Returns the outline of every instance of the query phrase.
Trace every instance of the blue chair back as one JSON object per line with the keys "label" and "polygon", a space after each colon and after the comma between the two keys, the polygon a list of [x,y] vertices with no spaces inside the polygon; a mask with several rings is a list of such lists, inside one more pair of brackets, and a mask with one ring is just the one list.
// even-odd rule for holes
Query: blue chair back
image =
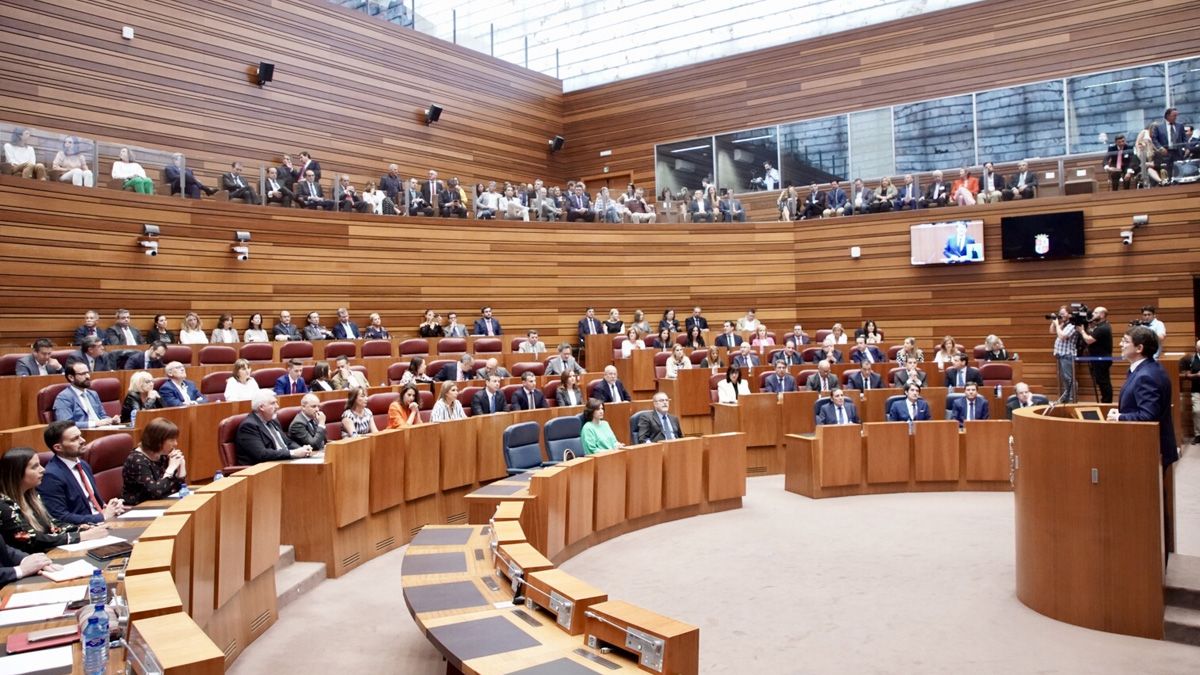
{"label": "blue chair back", "polygon": [[953,414],[954,402],[965,398],[965,394],[961,393],[949,393],[947,396],[945,412],[945,419],[953,419]]}
{"label": "blue chair back", "polygon": [[630,434],[631,444],[637,444],[641,442],[637,436],[637,431],[638,425],[641,419],[652,412],[643,410],[633,414],[630,418]]}
{"label": "blue chair back", "polygon": [[819,418],[822,409],[827,405],[831,404],[832,400],[829,396],[819,397],[815,402],[813,410],[814,420]]}
{"label": "blue chair back", "polygon": [[544,435],[547,453],[551,463],[562,462],[568,449],[577,457],[583,456],[581,437],[582,422],[579,415],[570,415],[551,419],[545,424]]}
{"label": "blue chair back", "polygon": [[509,476],[542,466],[541,448],[539,444],[540,426],[535,422],[524,422],[508,426],[503,433],[503,451]]}
{"label": "blue chair back", "polygon": [[904,395],[894,395],[887,398],[885,402],[885,411],[887,411],[888,421],[904,421],[902,420],[896,420],[891,417],[891,409],[895,401],[902,401],[907,397]]}

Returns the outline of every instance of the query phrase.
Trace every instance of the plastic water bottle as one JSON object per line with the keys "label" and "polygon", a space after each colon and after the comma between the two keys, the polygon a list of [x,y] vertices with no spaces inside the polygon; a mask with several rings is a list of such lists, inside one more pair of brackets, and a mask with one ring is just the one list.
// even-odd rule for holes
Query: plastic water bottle
{"label": "plastic water bottle", "polygon": [[88,588],[88,594],[89,604],[98,605],[103,605],[107,603],[108,599],[108,591],[106,581],[101,570],[97,569],[93,573],[89,581]]}
{"label": "plastic water bottle", "polygon": [[179,498],[185,498],[191,494],[189,487],[185,484],[183,484],[178,492]]}
{"label": "plastic water bottle", "polygon": [[214,475],[213,480],[212,478],[213,482],[214,482],[218,481],[224,478],[224,476],[222,472],[218,470]]}
{"label": "plastic water bottle", "polygon": [[135,408],[131,410],[130,417],[130,425],[129,423],[130,428],[136,428],[136,421],[139,410]]}
{"label": "plastic water bottle", "polygon": [[915,434],[914,420],[910,418],[908,421],[909,435],[911,436]]}
{"label": "plastic water bottle", "polygon": [[1002,397],[1002,386],[1001,384],[997,384],[995,390],[995,397],[998,399]]}
{"label": "plastic water bottle", "polygon": [[109,638],[107,624],[107,617],[102,609],[89,617],[83,632],[83,661],[85,675],[103,675],[107,672]]}

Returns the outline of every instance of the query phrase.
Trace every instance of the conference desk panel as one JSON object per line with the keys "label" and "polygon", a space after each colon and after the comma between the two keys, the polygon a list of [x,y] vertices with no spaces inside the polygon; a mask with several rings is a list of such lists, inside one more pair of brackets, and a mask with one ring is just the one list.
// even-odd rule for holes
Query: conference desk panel
{"label": "conference desk panel", "polygon": [[908,482],[910,474],[910,458],[908,425],[903,423],[882,422],[863,424],[863,431],[866,442],[867,466],[866,477],[868,483],[891,483]]}
{"label": "conference desk panel", "polygon": [[600,374],[606,366],[612,363],[613,340],[616,335],[606,334],[590,334],[584,336],[584,352],[582,361],[585,369],[590,374]]}
{"label": "conference desk panel", "polygon": [[654,362],[655,356],[660,352],[656,349],[636,349],[631,351],[629,357],[616,359],[614,363],[618,372],[618,376],[630,392],[652,392],[656,390],[656,374]]}
{"label": "conference desk panel", "polygon": [[779,399],[781,407],[780,426],[777,435],[778,444],[782,445],[782,439],[788,434],[794,434],[813,433],[815,429],[814,405],[820,396],[818,392],[806,390],[784,393]]}
{"label": "conference desk panel", "polygon": [[566,545],[570,546],[592,535],[595,515],[596,463],[592,457],[579,457],[559,464],[567,470],[568,482],[567,494],[568,504],[566,526]]}
{"label": "conference desk panel", "polygon": [[642,445],[629,446],[617,451],[626,455],[626,518],[630,520],[658,513],[663,508],[663,443],[647,443]]}
{"label": "conference desk panel", "polygon": [[627,453],[619,451],[612,451],[589,456],[595,464],[594,505],[593,509],[595,521],[593,529],[598,532],[615,526],[626,520],[627,489],[626,485],[627,463]]}
{"label": "conference desk panel", "polygon": [[246,580],[248,492],[249,484],[244,477],[230,477],[198,488],[197,493],[214,495],[213,507],[216,511],[216,540],[217,544],[216,569],[216,591],[214,599],[214,609],[219,609],[230,601],[242,588]]}
{"label": "conference desk panel", "polygon": [[[0,454],[15,447],[28,447],[40,452],[46,449],[43,436],[46,425],[42,424],[12,427],[0,430]],[[85,438],[89,441],[94,439],[97,435],[90,434],[85,431]],[[0,404],[0,408],[7,407]]]}
{"label": "conference desk panel", "polygon": [[279,556],[283,469],[279,463],[271,462],[253,466],[238,472],[235,476],[246,478],[247,482],[246,580],[250,581],[263,573],[273,570]]}
{"label": "conference desk panel", "polygon": [[474,484],[476,480],[477,458],[476,440],[481,421],[480,417],[471,417],[460,420],[437,424],[440,436],[440,489],[444,491],[454,488]]}
{"label": "conference desk panel", "polygon": [[567,546],[568,518],[569,511],[568,492],[570,484],[569,473],[573,467],[565,467],[560,464],[537,471],[529,480],[529,493],[535,500],[534,518],[531,530],[526,532],[529,537],[529,543],[548,558],[558,555]]}
{"label": "conference desk panel", "polygon": [[1012,431],[1012,422],[1006,419],[968,421],[964,422],[963,447],[963,478],[969,482],[1002,482],[1007,484],[1010,478],[1011,461],[1008,441]]}
{"label": "conference desk panel", "polygon": [[193,618],[183,613],[172,613],[131,622],[130,642],[135,650],[143,649],[152,654],[163,668],[162,675],[219,675],[225,671],[226,656],[200,629]]}
{"label": "conference desk panel", "polygon": [[188,514],[179,514],[175,515],[164,515],[155,519],[139,537],[139,545],[143,542],[170,541],[172,545],[172,557],[170,570],[180,596],[184,611],[190,614],[192,610],[191,595],[193,528],[193,523]]}
{"label": "conference desk panel", "polygon": [[191,615],[200,627],[205,628],[212,616],[216,605],[217,567],[217,521],[216,494],[192,493],[167,509],[165,516],[187,517],[192,525],[190,594],[191,604]]}
{"label": "conference desk panel", "polygon": [[861,482],[863,477],[863,450],[862,429],[857,425],[821,425],[816,432],[816,440],[822,448],[818,462],[819,469],[818,479],[821,487],[831,487],[857,484]]}
{"label": "conference desk panel", "polygon": [[658,381],[658,390],[666,392],[671,400],[672,411],[682,417],[703,415],[708,416],[711,412],[712,401],[710,393],[709,381],[711,373],[709,369],[696,367],[679,371],[676,379],[663,379]]}
{"label": "conference desk panel", "polygon": [[959,429],[957,421],[949,420],[919,422],[914,425],[913,444],[913,461],[915,480],[919,482],[957,481],[959,477]]}
{"label": "conference desk panel", "polygon": [[[364,518],[368,510],[368,486],[366,481],[359,483],[361,492],[357,495],[336,494],[335,487],[338,460],[356,461],[369,468],[369,445],[357,442],[364,439],[356,439],[352,443],[338,442],[328,444],[325,457],[311,460],[295,460],[283,463],[282,506],[280,530],[282,543],[294,546],[297,560],[323,562],[328,576],[335,579],[369,558],[367,522]],[[347,472],[362,468],[344,467]],[[359,481],[345,480],[345,484],[353,484]]]}
{"label": "conference desk panel", "polygon": [[703,469],[704,463],[704,439],[695,437],[662,441],[662,508],[667,510],[700,504],[704,497]]}
{"label": "conference desk panel", "polygon": [[408,428],[406,435],[404,462],[404,500],[410,502],[437,494],[440,486],[441,433],[438,424],[423,424]]}
{"label": "conference desk panel", "polygon": [[382,430],[375,438],[371,453],[370,466],[369,513],[376,514],[400,505],[404,502],[405,451],[407,438],[412,428]]}
{"label": "conference desk panel", "polygon": [[369,514],[370,480],[371,457],[376,435],[349,438],[328,443],[324,449],[325,461],[331,468],[333,481],[332,485],[335,517],[334,523],[340,528],[362,520]]}
{"label": "conference desk panel", "polygon": [[745,495],[746,465],[747,467],[745,434],[740,432],[704,435],[703,482],[706,502],[712,503],[735,499],[740,500]]}

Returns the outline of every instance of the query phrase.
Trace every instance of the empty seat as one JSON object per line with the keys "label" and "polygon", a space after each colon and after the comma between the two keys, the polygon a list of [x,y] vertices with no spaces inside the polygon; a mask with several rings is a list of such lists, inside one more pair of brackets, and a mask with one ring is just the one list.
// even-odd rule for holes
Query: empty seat
{"label": "empty seat", "polygon": [[93,469],[95,481],[100,501],[105,503],[112,499],[119,498],[123,496],[123,467],[118,467],[114,468],[110,468],[106,470],[97,470]]}
{"label": "empty seat", "polygon": [[357,357],[357,343],[350,341],[336,341],[325,344],[323,355],[325,359],[333,359],[339,356],[345,356],[348,358],[353,359]]}
{"label": "empty seat", "polygon": [[540,362],[528,361],[514,363],[511,372],[514,377],[522,377],[525,372],[531,372],[540,377],[544,375],[545,371],[545,364]]}
{"label": "empty seat", "polygon": [[201,348],[199,352],[199,365],[208,365],[233,364],[238,357],[237,350],[230,346],[224,345],[208,345]]}
{"label": "empty seat", "polygon": [[92,380],[91,387],[98,395],[106,413],[111,416],[118,415],[121,411],[122,402],[124,397],[124,393],[121,387],[120,380],[113,378],[100,378]]}
{"label": "empty seat", "polygon": [[280,360],[283,361],[294,358],[301,359],[309,359],[313,358],[313,346],[310,342],[304,341],[297,341],[295,342],[288,342],[283,344],[280,349]]}
{"label": "empty seat", "polygon": [[295,417],[302,409],[298,406],[292,406],[278,409],[276,413],[276,419],[280,425],[281,430],[286,435],[291,424]]}
{"label": "empty seat", "polygon": [[287,374],[287,369],[278,367],[266,368],[253,371],[251,374],[261,389],[273,389],[277,379]]}
{"label": "empty seat", "polygon": [[802,352],[802,361],[808,363],[816,363],[818,354],[822,349],[818,347],[811,347],[809,348],[805,348]]}
{"label": "empty seat", "polygon": [[565,452],[570,451],[576,457],[583,456],[581,437],[582,420],[579,415],[567,415],[549,420],[544,427],[544,437],[547,453],[550,463],[562,462],[565,458]]}
{"label": "empty seat", "polygon": [[165,364],[175,361],[177,361],[185,365],[191,365],[194,353],[191,347],[187,345],[173,345],[167,345],[162,361]]}
{"label": "empty seat", "polygon": [[517,390],[521,389],[523,385],[521,384],[511,384],[501,387],[501,392],[503,393],[505,400],[510,406],[512,405],[513,397]]}
{"label": "empty seat", "polygon": [[439,354],[452,355],[459,355],[467,352],[467,340],[464,338],[441,338],[437,344]]}
{"label": "empty seat", "polygon": [[321,409],[325,414],[328,421],[340,421],[342,415],[345,410],[346,404],[346,397],[340,397],[323,400],[321,404]]}
{"label": "empty seat", "polygon": [[979,370],[985,386],[993,387],[998,384],[1008,386],[1013,384],[1013,372],[1012,367],[1009,363],[1003,362],[990,362],[982,365]]}
{"label": "empty seat", "polygon": [[814,339],[814,343],[818,344],[822,344],[825,338],[831,334],[832,334],[832,329],[821,329],[816,332]]}
{"label": "empty seat", "polygon": [[85,449],[87,462],[96,474],[114,468],[120,469],[134,447],[133,438],[129,433],[119,433],[100,437],[88,444]]}
{"label": "empty seat", "polygon": [[895,361],[899,353],[903,348],[903,345],[896,345],[889,348],[887,352],[887,357],[889,361]]}
{"label": "empty seat", "polygon": [[475,386],[466,386],[459,389],[458,399],[462,406],[466,415],[471,417],[471,401],[476,392],[480,391],[483,387]]}
{"label": "empty seat", "polygon": [[492,337],[480,338],[474,342],[473,349],[473,354],[498,354],[502,352],[502,343],[501,339]]}
{"label": "empty seat", "polygon": [[986,346],[987,345],[981,344],[974,346],[972,351],[973,359],[980,360],[985,358],[987,353]]}
{"label": "empty seat", "polygon": [[389,340],[379,339],[374,340],[368,340],[363,343],[362,348],[362,358],[383,357],[392,357],[392,345]]}
{"label": "empty seat", "polygon": [[396,392],[383,392],[369,395],[367,402],[367,406],[374,415],[386,415],[391,404],[399,399],[399,394]]}
{"label": "empty seat", "polygon": [[525,422],[508,426],[503,433],[503,449],[508,475],[514,475],[542,466],[541,448],[539,443],[540,425],[536,422]]}
{"label": "empty seat", "polygon": [[614,361],[622,357],[622,346],[628,339],[626,335],[621,335],[613,338],[612,344],[613,350],[612,358]]}
{"label": "empty seat", "polygon": [[[0,355],[0,376],[11,376],[16,374],[16,367],[17,363],[25,354],[16,353],[14,354],[8,354]],[[66,364],[60,361],[64,366]]]}
{"label": "empty seat", "polygon": [[239,350],[239,357],[252,362],[270,362],[274,360],[274,350],[272,345],[268,343],[249,343],[241,346]]}
{"label": "empty seat", "polygon": [[703,349],[697,349],[692,351],[689,355],[690,360],[692,361],[693,365],[698,366],[702,363],[707,356],[707,351]]}
{"label": "empty seat", "polygon": [[[246,467],[238,464],[236,457],[236,447],[235,442],[237,429],[248,413],[244,413],[225,418],[218,424],[218,450],[224,473],[227,475]],[[193,449],[200,452],[204,449]]]}
{"label": "empty seat", "polygon": [[514,353],[518,353],[520,349],[520,345],[526,340],[526,337],[514,337],[510,339],[510,351]]}
{"label": "empty seat", "polygon": [[549,407],[557,407],[557,400],[556,395],[561,384],[561,380],[553,380],[546,383],[543,388],[543,393],[547,401]]}
{"label": "empty seat", "polygon": [[640,423],[641,419],[653,413],[654,411],[644,410],[635,413],[631,416],[629,422],[630,438],[632,444],[637,444],[640,442],[637,433],[638,426]]}
{"label": "empty seat", "polygon": [[223,396],[226,386],[227,380],[232,377],[232,373],[228,371],[218,371],[203,376],[200,383],[200,390],[203,395],[211,400],[215,396],[220,396],[223,401]]}
{"label": "empty seat", "polygon": [[[400,342],[398,346],[399,357],[419,355],[420,356],[428,356],[429,352],[429,341],[423,338],[410,338]],[[439,348],[441,347],[441,343],[439,343]]]}
{"label": "empty seat", "polygon": [[409,362],[398,362],[392,364],[388,367],[387,374],[389,384],[394,385],[399,384],[405,372],[409,366]]}

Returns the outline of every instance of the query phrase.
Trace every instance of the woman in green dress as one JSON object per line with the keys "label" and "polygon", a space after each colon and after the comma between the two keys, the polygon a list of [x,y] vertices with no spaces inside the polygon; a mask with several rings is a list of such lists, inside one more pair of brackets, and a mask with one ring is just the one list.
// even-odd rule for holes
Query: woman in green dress
{"label": "woman in green dress", "polygon": [[617,440],[608,422],[604,421],[604,406],[601,400],[590,397],[583,413],[583,425],[581,433],[581,442],[585,456],[599,452],[622,448],[623,444]]}

